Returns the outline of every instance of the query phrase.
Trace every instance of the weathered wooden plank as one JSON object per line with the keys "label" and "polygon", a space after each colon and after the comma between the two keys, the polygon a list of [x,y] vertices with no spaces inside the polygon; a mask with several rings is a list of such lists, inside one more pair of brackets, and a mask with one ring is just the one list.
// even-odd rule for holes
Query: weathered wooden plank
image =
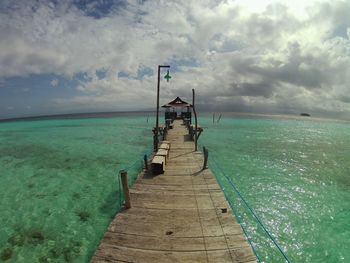
{"label": "weathered wooden plank", "polygon": [[170,142],[168,142],[162,141],[159,147],[159,149],[164,149],[169,150],[170,148]]}
{"label": "weathered wooden plank", "polygon": [[191,251],[208,250],[206,251],[215,250],[219,250],[227,246],[228,242],[230,250],[235,250],[239,253],[246,253],[240,249],[243,248],[249,248],[246,240],[237,235],[223,236],[196,237],[191,238],[175,237],[170,234],[163,237],[155,237],[135,235],[123,234],[124,233],[107,232],[105,236],[105,240],[107,240],[110,245],[118,246],[122,246],[132,248],[141,248],[146,250],[181,251]]}
{"label": "weathered wooden plank", "polygon": [[205,242],[209,243],[213,246],[215,246],[216,242],[220,241],[220,237],[207,237],[205,241],[202,237],[187,238],[179,237],[175,237],[171,235],[171,231],[169,231],[167,236],[166,234],[162,237],[155,237],[135,235],[131,235],[112,232],[106,232],[105,238],[109,244],[117,246],[121,246],[133,248],[141,248],[145,249],[154,250],[173,251],[171,250],[180,251],[192,251],[205,250]]}
{"label": "weathered wooden plank", "polygon": [[[196,189],[190,189],[183,187],[186,189],[177,189],[174,187],[171,188],[167,187],[154,187],[154,185],[147,185],[149,186],[147,188],[139,187],[135,187],[129,191],[131,192],[129,193],[138,194],[147,194],[151,191],[155,194],[161,198],[164,196],[173,196],[180,195],[184,196],[203,195],[208,195],[210,190],[211,191],[220,191],[220,189],[208,189],[203,187],[203,185],[197,185],[202,187],[196,187]],[[213,203],[218,205],[216,206],[221,206],[222,202],[220,202],[222,198],[218,199],[215,198]]]}
{"label": "weathered wooden plank", "polygon": [[168,193],[171,194],[171,192],[188,192],[199,191],[203,191],[207,193],[208,191],[213,192],[217,191],[221,192],[220,187],[216,184],[204,184],[186,185],[182,185],[180,188],[179,185],[158,184],[149,184],[135,183],[130,191],[163,191]]}
{"label": "weathered wooden plank", "polygon": [[206,253],[202,253],[202,251],[178,251],[173,249],[169,251],[140,249],[128,247],[107,244],[103,246],[103,250],[98,251],[94,261],[93,262],[153,262],[221,262],[233,262],[248,263],[255,259],[250,256],[246,256],[245,258],[238,258],[235,250],[218,250],[206,251]]}
{"label": "weathered wooden plank", "polygon": [[151,178],[143,179],[141,180],[143,181],[137,181],[144,184],[155,184],[176,185],[184,185],[201,184],[205,185],[206,184],[217,184],[214,178],[210,179],[204,179],[203,177],[194,175],[195,176],[191,176],[191,173],[188,172],[186,175],[182,176],[183,175],[178,175],[166,176],[166,171],[165,174],[161,176],[156,176]]}
{"label": "weathered wooden plank", "polygon": [[256,258],[251,251],[251,247],[249,246],[245,246],[240,248],[231,250],[235,256],[236,259],[240,262],[250,262],[256,260]]}
{"label": "weathered wooden plank", "polygon": [[186,141],[188,132],[183,125],[175,120],[173,129],[169,130],[168,137],[171,147],[167,160],[164,173],[157,176],[151,176],[147,173],[141,174],[134,186],[130,189],[132,208],[118,213],[111,223],[100,245],[91,262],[233,262],[250,263],[257,261],[243,233],[241,228],[232,215],[231,210],[210,169],[202,170],[203,162],[203,156],[197,152],[193,152],[194,145],[192,141]]}
{"label": "weathered wooden plank", "polygon": [[192,262],[207,262],[206,258],[206,254],[201,251],[188,252],[178,251],[170,251],[148,250],[138,249],[132,248],[128,248],[121,246],[114,246],[106,243],[102,245],[101,249],[97,251],[97,259],[91,262],[100,262],[99,259],[110,260],[110,262],[115,262],[112,260],[118,260],[128,262],[152,262],[150,263],[159,262],[165,263],[168,262]]}
{"label": "weathered wooden plank", "polygon": [[168,154],[169,153],[167,149],[160,149],[162,148],[158,149],[157,153],[156,151],[156,156],[164,156],[167,160]]}

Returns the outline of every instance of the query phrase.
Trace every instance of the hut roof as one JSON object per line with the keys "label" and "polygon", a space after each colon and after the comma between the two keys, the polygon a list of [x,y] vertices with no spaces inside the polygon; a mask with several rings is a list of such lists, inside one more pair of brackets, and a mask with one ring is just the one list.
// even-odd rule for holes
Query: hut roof
{"label": "hut roof", "polygon": [[177,98],[162,106],[162,107],[166,108],[171,107],[192,107],[192,105],[182,100],[181,98],[177,97]]}

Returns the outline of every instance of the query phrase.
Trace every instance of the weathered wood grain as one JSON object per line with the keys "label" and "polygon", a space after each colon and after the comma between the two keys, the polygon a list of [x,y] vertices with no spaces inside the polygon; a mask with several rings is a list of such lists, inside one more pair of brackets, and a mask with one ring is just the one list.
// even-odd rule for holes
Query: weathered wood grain
{"label": "weathered wood grain", "polygon": [[91,262],[202,262],[231,262],[250,263],[257,261],[245,237],[241,228],[232,214],[229,206],[215,178],[209,169],[201,170],[203,166],[203,156],[198,152],[194,152],[194,143],[188,140],[188,132],[180,121],[175,121],[173,129],[169,129],[167,140],[171,143],[164,174],[154,176],[145,171],[140,174],[138,179],[130,190],[132,208],[120,211],[112,221]]}

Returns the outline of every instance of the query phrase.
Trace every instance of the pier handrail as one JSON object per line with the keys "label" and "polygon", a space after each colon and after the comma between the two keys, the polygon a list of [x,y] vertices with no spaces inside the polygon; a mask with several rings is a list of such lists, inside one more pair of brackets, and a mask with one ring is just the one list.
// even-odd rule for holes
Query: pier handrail
{"label": "pier handrail", "polygon": [[[287,263],[291,263],[290,259],[288,258],[286,254],[280,246],[275,239],[270,233],[262,221],[249,204],[235,185],[231,178],[228,176],[226,174],[222,169],[217,162],[215,158],[215,155],[211,154],[211,158],[210,158],[219,171],[229,183],[234,191],[237,195],[243,202],[243,204],[247,207],[249,212],[250,212],[261,227],[276,247]],[[238,212],[235,208],[230,199],[231,198],[226,198],[229,203],[231,208],[236,216],[238,223],[241,225],[242,229],[246,236],[259,262],[261,262],[261,261],[257,253],[256,249],[245,228],[240,219],[240,216]],[[221,180],[218,180],[219,183],[226,197],[225,187],[222,185]],[[217,178],[217,174],[215,172],[215,168],[214,170],[214,174]]]}

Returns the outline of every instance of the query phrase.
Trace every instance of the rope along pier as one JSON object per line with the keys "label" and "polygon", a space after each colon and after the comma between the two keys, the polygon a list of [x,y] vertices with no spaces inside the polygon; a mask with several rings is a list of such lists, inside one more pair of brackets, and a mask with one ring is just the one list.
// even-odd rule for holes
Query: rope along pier
{"label": "rope along pier", "polygon": [[[231,177],[226,174],[217,162],[215,156],[211,153],[210,163],[223,177],[229,184],[234,192],[239,198],[242,202],[248,211],[252,216],[267,236],[270,239],[274,246],[278,251],[283,262],[291,263],[291,261],[276,240],[256,213],[243,196],[242,194],[234,183]],[[248,239],[248,241],[252,247],[255,255],[256,255],[259,262],[263,261],[259,255],[255,246],[250,237],[246,228],[241,220],[241,216],[232,200],[233,198],[227,197],[227,193],[230,189],[225,188],[222,179],[219,175],[215,174],[222,189],[225,194],[226,198],[228,201],[232,210],[236,216],[237,220],[242,227],[243,230]]]}

